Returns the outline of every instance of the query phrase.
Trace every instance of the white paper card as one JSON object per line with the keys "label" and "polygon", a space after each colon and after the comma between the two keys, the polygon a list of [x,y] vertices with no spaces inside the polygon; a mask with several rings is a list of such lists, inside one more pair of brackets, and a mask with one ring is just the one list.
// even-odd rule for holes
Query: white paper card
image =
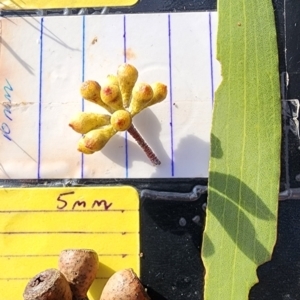
{"label": "white paper card", "polygon": [[[215,58],[215,49],[217,14],[209,12],[190,13],[111,15],[8,18],[1,18],[0,81],[1,88],[0,133],[0,178],[5,179],[31,178],[151,178],[208,177],[209,141],[214,91],[221,80],[219,65]],[[124,62],[132,64],[139,70],[139,81],[148,82],[160,81],[168,86],[168,96],[163,102],[145,110],[134,118],[133,123],[160,160],[162,165],[152,166],[145,154],[129,134],[117,133],[102,150],[91,155],[83,155],[77,151],[77,143],[81,136],[68,126],[68,121],[74,114],[83,110],[91,112],[104,112],[102,108],[81,99],[79,88],[82,81],[89,79],[96,80],[101,84],[107,75],[116,73],[117,67]]]}

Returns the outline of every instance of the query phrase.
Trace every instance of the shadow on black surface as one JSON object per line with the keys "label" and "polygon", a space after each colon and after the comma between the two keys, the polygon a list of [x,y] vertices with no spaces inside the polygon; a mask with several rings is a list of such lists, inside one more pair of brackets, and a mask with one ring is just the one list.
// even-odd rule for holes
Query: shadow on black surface
{"label": "shadow on black surface", "polygon": [[[142,250],[145,256],[142,262],[142,279],[151,291],[151,287],[155,291],[151,298],[155,300],[166,299],[187,300],[199,300],[202,296],[203,277],[204,271],[200,253],[205,216],[202,205],[206,197],[205,196],[194,202],[149,200],[144,200],[141,205],[142,224],[146,224],[141,228]],[[208,157],[203,157],[209,155],[208,144],[197,137],[192,135],[188,135],[181,139],[177,147],[174,152],[174,173],[187,177],[191,174],[196,174],[200,165],[203,170],[208,168]],[[171,160],[160,142],[156,144],[162,150],[158,152],[163,163],[152,176],[159,178],[163,171],[166,175],[171,169]],[[160,188],[158,190],[173,191],[184,193],[191,192],[194,186],[191,179],[191,186],[189,190],[177,179],[175,190],[170,184],[166,189]],[[214,252],[213,246],[209,249]],[[206,164],[206,168],[202,164]]]}
{"label": "shadow on black surface", "polygon": [[[202,207],[205,197],[201,197],[201,199],[194,202],[169,201],[149,200],[145,200],[143,203],[143,207],[148,216],[152,221],[157,230],[157,226],[163,231],[172,235],[176,235],[181,236],[189,234],[194,245],[199,250],[200,241],[202,238],[202,233],[204,226],[205,214]],[[198,218],[197,222],[192,220]]]}
{"label": "shadow on black surface", "polygon": [[152,288],[150,286],[148,289],[147,287],[147,292],[151,299],[152,300],[169,300],[163,296]]}
{"label": "shadow on black surface", "polygon": [[300,248],[300,216],[299,201],[292,200],[279,203],[278,230],[278,239],[273,253],[272,260],[259,267],[257,272],[259,281],[251,290],[250,293],[249,300],[267,300],[271,299],[276,300],[300,300],[300,251],[296,250]]}
{"label": "shadow on black surface", "polygon": [[[166,299],[187,300],[200,300],[203,281],[203,275],[204,271],[200,256],[200,247],[202,240],[202,235],[205,215],[202,206],[205,196],[199,200],[194,202],[175,202],[147,200],[143,201],[141,206],[142,218],[141,236],[142,240],[141,244],[144,255],[142,262],[142,282],[147,285],[150,291],[153,289],[157,292],[152,295],[154,300]],[[199,222],[192,221],[198,216]],[[183,192],[179,185],[177,191]],[[151,298],[151,291],[149,293]]]}

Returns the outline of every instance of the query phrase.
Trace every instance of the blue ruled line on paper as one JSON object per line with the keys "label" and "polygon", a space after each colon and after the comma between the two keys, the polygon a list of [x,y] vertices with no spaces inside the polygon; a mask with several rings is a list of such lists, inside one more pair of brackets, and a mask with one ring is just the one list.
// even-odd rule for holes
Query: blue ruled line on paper
{"label": "blue ruled line on paper", "polygon": [[43,80],[42,82],[43,68],[43,36],[44,22],[44,18],[41,18],[40,23],[40,53],[39,64],[40,62],[39,71],[39,109],[38,114],[39,112],[38,119],[38,153],[37,172],[37,179],[41,178],[40,170],[41,162],[41,126],[42,106],[42,86]]}
{"label": "blue ruled line on paper", "polygon": [[171,147],[171,176],[174,177],[174,154],[173,143],[174,145],[173,136],[173,109],[172,80],[172,58],[171,39],[171,16],[172,15],[168,14],[168,35],[169,55],[169,83],[170,107],[170,127]]}
{"label": "blue ruled line on paper", "polygon": [[211,83],[211,94],[212,104],[214,101],[214,81],[213,64],[213,57],[212,40],[212,32],[211,17],[211,13],[209,13],[209,36],[210,54],[210,67],[211,73],[210,71]]}
{"label": "blue ruled line on paper", "polygon": [[125,64],[127,60],[126,53],[126,46],[127,48],[126,41],[126,17],[124,14],[123,19],[123,42],[124,58],[124,62]]}
{"label": "blue ruled line on paper", "polygon": [[[127,48],[126,41],[126,17],[124,14],[123,19],[123,39],[124,59],[124,63],[128,62],[127,61],[126,52],[126,46]],[[125,173],[126,178],[128,178],[128,146],[127,131],[125,131]]]}
{"label": "blue ruled line on paper", "polygon": [[[82,82],[84,82],[85,78],[85,29],[85,16],[83,16],[82,19]],[[81,153],[81,178],[84,178],[84,155],[85,154]],[[83,112],[85,108],[84,104],[84,100],[82,97],[82,106],[81,108],[82,112]]]}

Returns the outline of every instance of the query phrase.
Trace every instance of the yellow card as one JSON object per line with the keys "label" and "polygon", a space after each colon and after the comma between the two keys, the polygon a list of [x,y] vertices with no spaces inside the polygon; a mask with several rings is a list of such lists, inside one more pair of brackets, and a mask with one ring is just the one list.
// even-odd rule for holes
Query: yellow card
{"label": "yellow card", "polygon": [[99,300],[102,289],[107,280],[115,271],[125,268],[132,268],[139,275],[140,271],[139,242],[139,200],[137,191],[131,187],[125,186],[121,187],[78,187],[56,188],[0,188],[0,263],[2,271],[0,277],[0,283],[1,299],[10,300],[21,299],[26,285],[30,279],[40,272],[49,268],[57,268],[59,254],[62,250],[70,248],[86,248],[95,250],[99,254],[100,267],[96,278],[88,294],[90,300]]}
{"label": "yellow card", "polygon": [[45,9],[64,8],[97,7],[104,7],[108,6],[112,7],[117,6],[130,6],[136,3],[139,0],[5,0],[0,3],[0,9],[12,10],[17,9]]}

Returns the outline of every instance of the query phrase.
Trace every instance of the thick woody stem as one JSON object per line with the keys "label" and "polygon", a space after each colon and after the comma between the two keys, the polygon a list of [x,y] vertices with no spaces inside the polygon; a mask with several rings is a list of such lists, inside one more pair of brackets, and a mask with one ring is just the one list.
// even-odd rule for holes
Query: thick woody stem
{"label": "thick woody stem", "polygon": [[154,166],[155,165],[160,165],[161,163],[160,161],[152,150],[148,145],[140,134],[134,126],[133,123],[127,131],[131,134],[130,135],[136,140],[139,145],[143,150]]}

